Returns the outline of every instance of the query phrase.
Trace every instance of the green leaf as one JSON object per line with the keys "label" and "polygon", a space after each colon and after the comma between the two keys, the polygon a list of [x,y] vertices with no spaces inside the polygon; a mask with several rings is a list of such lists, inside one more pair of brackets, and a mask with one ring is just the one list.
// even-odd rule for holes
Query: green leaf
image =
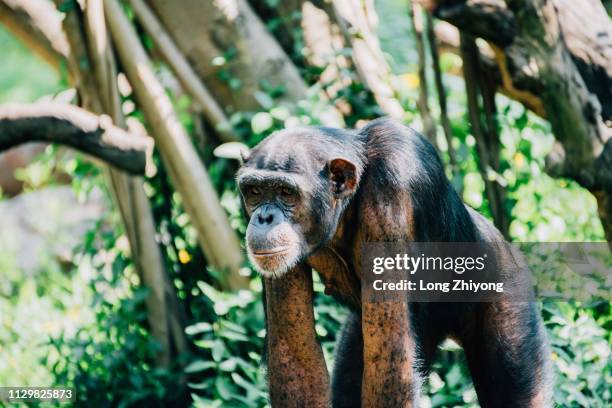
{"label": "green leaf", "polygon": [[210,385],[210,381],[203,381],[205,382],[196,383],[192,383],[190,382],[186,384],[191,388],[199,390],[206,389],[210,388],[211,384]]}
{"label": "green leaf", "polygon": [[459,365],[453,365],[453,366],[446,375],[445,377],[447,385],[451,389],[456,387],[460,382],[462,377],[461,371]]}
{"label": "green leaf", "polygon": [[211,361],[198,360],[191,363],[185,367],[184,371],[187,373],[193,373],[203,371],[211,368],[216,367],[216,363]]}
{"label": "green leaf", "polygon": [[226,377],[217,377],[215,384],[217,391],[223,400],[229,400],[232,398],[233,390],[231,384]]}
{"label": "green leaf", "polygon": [[288,108],[287,108],[283,106],[279,106],[271,109],[270,112],[273,118],[282,121],[286,120],[291,114]]}
{"label": "green leaf", "polygon": [[256,91],[254,94],[255,99],[256,99],[263,109],[269,110],[270,109],[274,106],[274,101],[270,95],[264,92],[260,91]]}
{"label": "green leaf", "polygon": [[186,327],[185,332],[186,334],[191,335],[195,335],[197,334],[211,332],[212,330],[212,325],[209,323],[205,322],[202,322]]}
{"label": "green leaf", "polygon": [[251,120],[251,126],[253,133],[257,134],[261,134],[273,126],[273,118],[269,113],[265,112],[260,112],[255,114]]}
{"label": "green leaf", "polygon": [[234,371],[237,365],[237,363],[236,359],[230,358],[230,359],[223,361],[219,366],[220,370],[229,372]]}
{"label": "green leaf", "polygon": [[225,351],[225,346],[223,342],[219,341],[215,341],[213,347],[212,352],[212,356],[214,361],[219,362],[221,359]]}

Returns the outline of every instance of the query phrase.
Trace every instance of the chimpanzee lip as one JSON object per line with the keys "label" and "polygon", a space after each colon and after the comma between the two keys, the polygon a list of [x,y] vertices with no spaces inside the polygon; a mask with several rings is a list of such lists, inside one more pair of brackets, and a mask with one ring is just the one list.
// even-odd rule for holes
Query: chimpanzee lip
{"label": "chimpanzee lip", "polygon": [[279,248],[267,250],[253,250],[253,255],[260,257],[262,257],[276,255],[289,251],[290,247],[281,247],[283,248]]}

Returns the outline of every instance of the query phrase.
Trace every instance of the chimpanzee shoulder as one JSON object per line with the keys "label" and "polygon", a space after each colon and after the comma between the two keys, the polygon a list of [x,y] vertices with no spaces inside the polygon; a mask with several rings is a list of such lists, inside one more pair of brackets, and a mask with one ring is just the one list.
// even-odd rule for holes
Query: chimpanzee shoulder
{"label": "chimpanzee shoulder", "polygon": [[361,129],[358,136],[366,146],[366,172],[363,176],[371,178],[373,182],[368,184],[375,189],[374,193],[382,197],[394,194],[399,190],[407,191],[411,198],[417,241],[469,242],[478,241],[477,228],[464,204],[448,180],[441,160],[434,146],[420,133],[391,119],[382,118],[373,121]]}

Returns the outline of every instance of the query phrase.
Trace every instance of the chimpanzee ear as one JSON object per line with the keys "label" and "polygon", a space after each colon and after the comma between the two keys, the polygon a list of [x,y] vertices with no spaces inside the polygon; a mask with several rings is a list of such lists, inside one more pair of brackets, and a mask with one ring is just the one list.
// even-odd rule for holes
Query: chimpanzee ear
{"label": "chimpanzee ear", "polygon": [[330,161],[328,165],[329,172],[333,193],[337,198],[341,198],[351,194],[356,190],[358,182],[357,175],[356,166],[349,161],[341,158],[337,158]]}

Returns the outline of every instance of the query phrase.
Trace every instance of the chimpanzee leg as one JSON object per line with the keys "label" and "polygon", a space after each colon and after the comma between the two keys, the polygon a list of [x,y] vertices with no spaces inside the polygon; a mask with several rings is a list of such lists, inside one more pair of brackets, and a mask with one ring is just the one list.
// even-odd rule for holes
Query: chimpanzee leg
{"label": "chimpanzee leg", "polygon": [[361,390],[363,371],[363,342],[361,320],[361,316],[355,313],[351,313],[344,324],[337,341],[335,353],[335,363],[332,378],[332,406],[335,408],[353,408],[361,406]]}
{"label": "chimpanzee leg", "polygon": [[480,404],[483,408],[524,407],[550,407],[551,385],[549,371],[549,353],[536,302],[498,302],[480,304],[476,307],[475,320],[469,332],[461,338]]}

